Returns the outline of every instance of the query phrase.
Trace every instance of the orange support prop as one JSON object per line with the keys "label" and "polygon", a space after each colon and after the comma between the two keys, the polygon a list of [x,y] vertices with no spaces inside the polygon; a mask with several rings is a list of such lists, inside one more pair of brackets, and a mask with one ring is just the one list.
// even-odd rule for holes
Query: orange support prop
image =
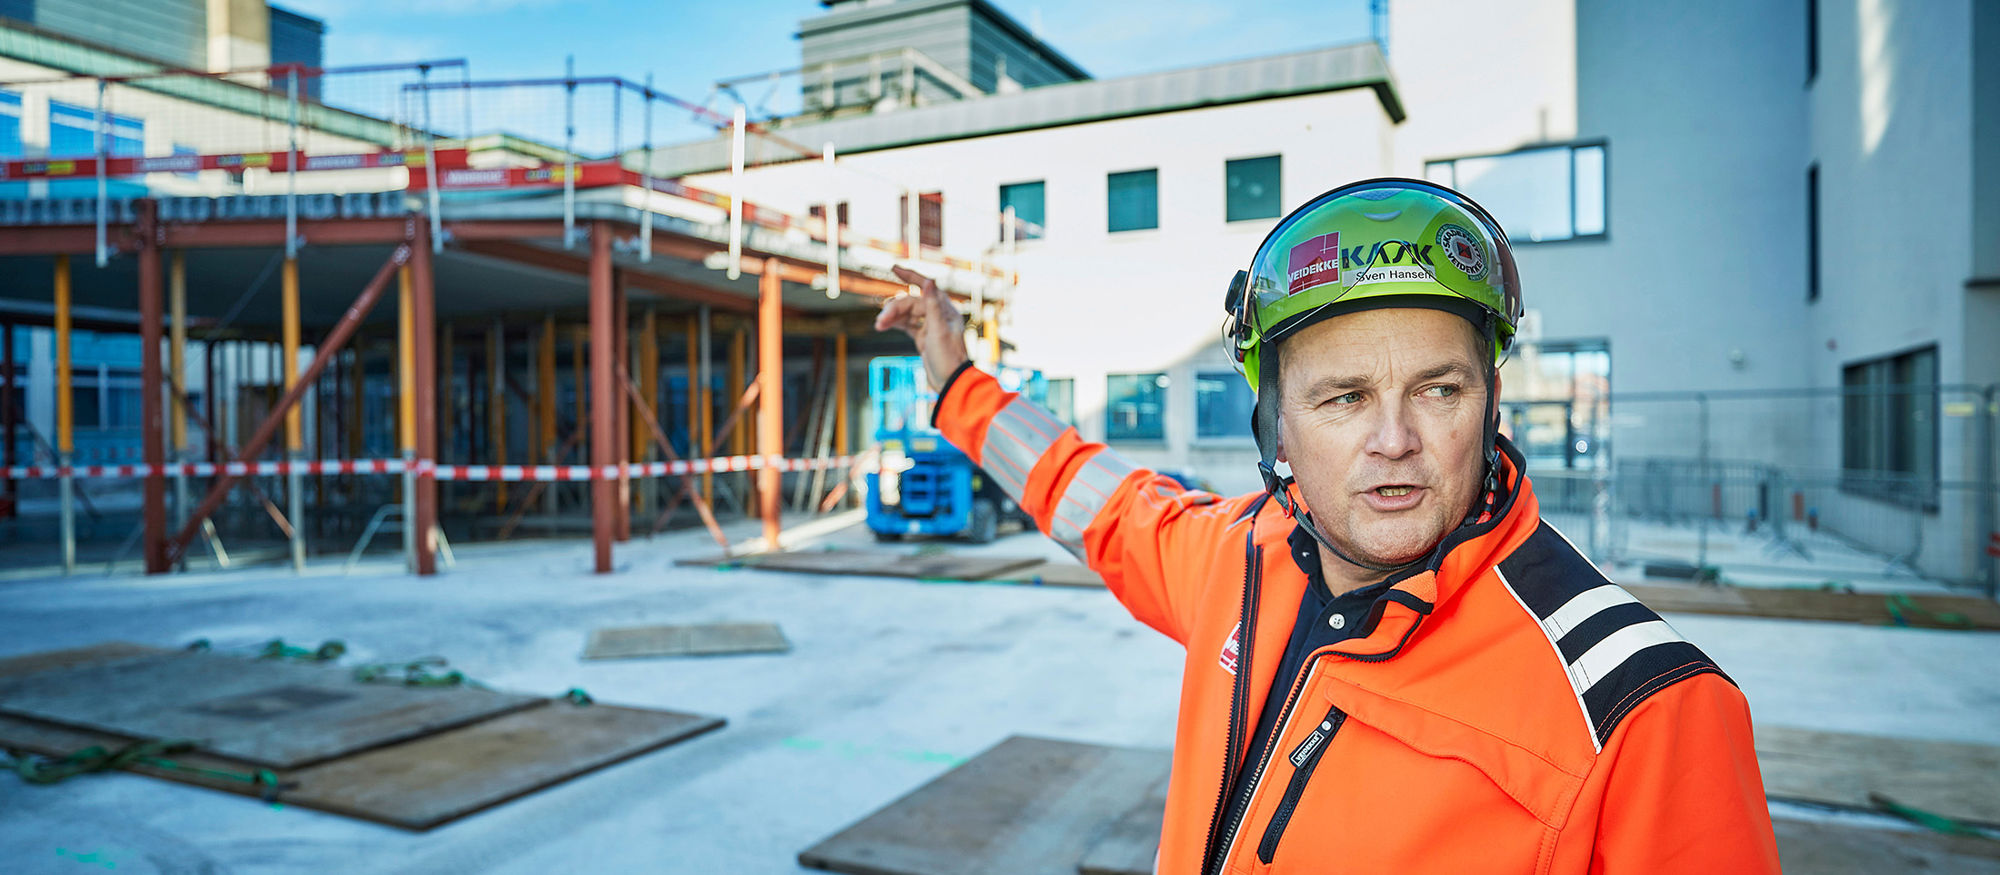
{"label": "orange support prop", "polygon": [[[777,259],[766,259],[759,283],[758,350],[760,391],[758,414],[758,450],[769,462],[783,456],[783,421],[782,282]],[[776,467],[767,464],[758,473],[760,515],[767,549],[776,550],[781,526],[779,505],[781,473]]]}

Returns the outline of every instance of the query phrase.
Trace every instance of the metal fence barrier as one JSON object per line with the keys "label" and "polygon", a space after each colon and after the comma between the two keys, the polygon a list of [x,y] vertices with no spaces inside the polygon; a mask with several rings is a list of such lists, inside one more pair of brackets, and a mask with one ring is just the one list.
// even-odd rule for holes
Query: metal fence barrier
{"label": "metal fence barrier", "polygon": [[2000,451],[1995,445],[2000,387],[1933,385],[1874,386],[1810,390],[1611,395],[1608,421],[1597,430],[1595,452],[1584,458],[1532,460],[1529,468],[1543,512],[1602,565],[1617,566],[1625,573],[1705,574],[1808,583],[1864,580],[1921,581],[1994,593],[2000,558]]}

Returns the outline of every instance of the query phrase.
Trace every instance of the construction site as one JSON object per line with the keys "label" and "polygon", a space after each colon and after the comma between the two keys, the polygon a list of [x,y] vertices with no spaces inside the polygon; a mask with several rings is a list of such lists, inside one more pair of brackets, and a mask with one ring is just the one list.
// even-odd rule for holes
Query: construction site
{"label": "construction site", "polygon": [[[1080,438],[1114,444],[1191,491],[1248,492],[1247,402],[1218,383],[1212,290],[1159,298],[1128,334],[1095,334],[1134,293],[1059,242],[1064,195],[961,148],[1080,163],[1079,138],[1167,140],[1247,127],[1248,113],[1340,113],[1390,132],[1406,113],[1383,35],[1310,53],[1099,80],[983,0],[835,3],[801,23],[802,65],[683,96],[613,75],[481,79],[462,58],[345,66],[281,58],[281,29],[324,25],[264,3],[209,3],[208,35],[261,34],[256,64],[193,63],[0,12],[0,773],[0,869],[9,872],[839,872],[872,875],[1155,872],[1186,653],[1130,615],[1093,572],[941,436],[911,338],[873,327],[884,303],[912,292],[895,268],[930,276],[962,313],[972,360]],[[1754,713],[1756,753],[1786,871],[2000,872],[2000,523],[2000,388],[1934,345],[1851,368],[1834,388],[1619,393],[1609,344],[1532,337],[1508,367],[1504,433],[1523,448],[1541,513],[1606,574],[1726,668]],[[1164,234],[1159,175],[1112,166],[1106,231],[1154,263],[1184,244]],[[1229,248],[1244,256],[1276,216],[1241,195],[1268,160],[1224,143]],[[980,33],[963,59],[895,27]],[[1198,341],[1139,336],[1199,312]],[[1149,359],[1084,386],[1118,346]],[[999,198],[960,196],[960,175]]]}

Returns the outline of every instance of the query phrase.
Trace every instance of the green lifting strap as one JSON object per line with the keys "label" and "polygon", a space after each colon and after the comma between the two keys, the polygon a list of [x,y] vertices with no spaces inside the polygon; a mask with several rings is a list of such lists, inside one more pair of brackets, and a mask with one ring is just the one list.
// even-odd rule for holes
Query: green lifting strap
{"label": "green lifting strap", "polygon": [[354,669],[353,676],[356,681],[395,684],[414,687],[466,687],[476,689],[492,689],[486,685],[467,677],[457,669],[435,674],[432,669],[443,669],[449,664],[443,657],[429,656],[402,663],[376,663],[359,666]]}
{"label": "green lifting strap", "polygon": [[1908,627],[1912,625],[1912,618],[1925,621],[1931,625],[1955,628],[1970,628],[1973,624],[1966,615],[1954,612],[1933,611],[1919,606],[1906,594],[1899,594],[1887,596],[1886,607],[1891,618],[1889,625]]}
{"label": "green lifting strap", "polygon": [[154,739],[134,741],[114,751],[99,745],[92,745],[59,757],[32,756],[9,748],[6,752],[8,760],[4,765],[14,771],[30,784],[52,785],[79,775],[121,769],[137,765],[217,779],[242,782],[259,789],[259,795],[266,801],[274,801],[280,791],[297,785],[281,782],[273,770],[263,769],[252,772],[240,772],[187,765],[166,757],[195,750],[195,742],[185,739]]}
{"label": "green lifting strap", "polygon": [[1869,799],[1879,810],[1940,833],[1980,837],[1985,835],[1981,830],[1943,815],[1899,803],[1883,794],[1870,792]]}
{"label": "green lifting strap", "polygon": [[346,646],[341,640],[331,639],[324,642],[316,649],[309,650],[305,648],[288,645],[282,638],[275,638],[261,646],[257,658],[306,662],[330,662],[339,659],[346,651]]}

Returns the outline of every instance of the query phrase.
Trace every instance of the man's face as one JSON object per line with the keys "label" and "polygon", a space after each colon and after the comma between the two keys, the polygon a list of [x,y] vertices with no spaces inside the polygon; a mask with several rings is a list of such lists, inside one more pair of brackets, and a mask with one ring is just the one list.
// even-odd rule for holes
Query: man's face
{"label": "man's face", "polygon": [[1442,311],[1406,308],[1364,311],[1333,317],[1306,327],[1284,342],[1280,354],[1280,459],[1289,463],[1319,530],[1343,552],[1364,562],[1391,567],[1417,560],[1462,521],[1483,482],[1483,424],[1488,402],[1484,373],[1490,365],[1483,340],[1465,319]]}

